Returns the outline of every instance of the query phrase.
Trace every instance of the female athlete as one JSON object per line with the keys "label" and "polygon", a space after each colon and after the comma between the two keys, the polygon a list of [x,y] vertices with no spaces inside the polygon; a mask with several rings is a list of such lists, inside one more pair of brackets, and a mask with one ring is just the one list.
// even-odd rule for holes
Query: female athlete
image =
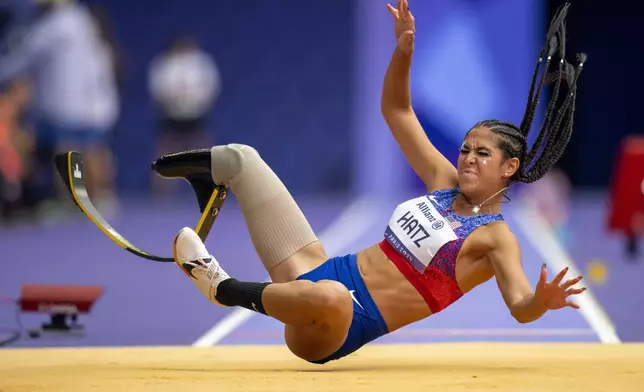
{"label": "female athlete", "polygon": [[[239,306],[274,318],[285,324],[285,342],[293,354],[307,361],[320,364],[347,356],[374,339],[441,311],[477,286],[495,277],[502,296],[512,316],[520,323],[528,323],[538,319],[547,311],[566,307],[579,308],[568,298],[586,289],[573,287],[582,277],[562,281],[568,269],[561,270],[549,283],[544,265],[534,292],[523,270],[519,244],[500,213],[499,202],[512,182],[530,183],[542,177],[561,156],[572,130],[577,79],[585,61],[582,54],[577,69],[565,61],[565,40],[564,21],[569,5],[564,6],[553,19],[533,77],[524,118],[520,126],[497,120],[481,121],[468,132],[462,145],[456,168],[431,144],[411,108],[409,75],[414,43],[414,19],[405,0],[398,0],[397,7],[387,6],[394,19],[397,44],[384,79],[381,109],[385,120],[411,166],[426,184],[427,194],[398,204],[385,228],[383,241],[353,254],[330,258],[285,186],[254,149],[246,145],[231,144],[189,154],[207,154],[214,184],[229,186],[236,197],[258,255],[271,277],[272,282],[243,282],[230,277],[210,253],[195,232],[188,228],[180,230],[173,242],[173,258],[210,302],[223,306]],[[529,150],[527,140],[542,88],[545,82],[555,84],[543,127]],[[557,64],[557,72],[547,74],[550,63]],[[559,98],[562,81],[568,86],[567,92]],[[561,61],[551,60],[556,53]]]}

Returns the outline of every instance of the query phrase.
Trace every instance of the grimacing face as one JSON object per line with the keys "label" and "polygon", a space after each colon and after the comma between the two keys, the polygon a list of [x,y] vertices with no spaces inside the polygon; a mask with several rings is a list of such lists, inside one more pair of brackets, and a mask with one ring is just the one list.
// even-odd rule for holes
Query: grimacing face
{"label": "grimacing face", "polygon": [[457,165],[460,190],[469,197],[475,199],[488,197],[507,186],[508,182],[519,166],[519,160],[515,158],[507,159],[499,145],[500,136],[496,134],[486,127],[477,127],[469,131],[465,138],[461,147]]}

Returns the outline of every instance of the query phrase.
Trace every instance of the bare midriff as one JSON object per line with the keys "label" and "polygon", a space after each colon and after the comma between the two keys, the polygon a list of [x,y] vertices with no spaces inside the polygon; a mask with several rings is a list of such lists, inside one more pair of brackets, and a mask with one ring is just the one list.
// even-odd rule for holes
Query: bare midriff
{"label": "bare midriff", "polygon": [[[379,244],[374,245],[358,252],[357,259],[359,269],[365,284],[391,332],[404,326],[430,316],[432,312],[425,299],[381,248]],[[456,281],[462,293],[467,293],[475,287],[491,279],[494,274],[493,268],[485,255],[487,250],[486,231],[484,226],[474,231],[465,241],[462,246],[455,264]]]}

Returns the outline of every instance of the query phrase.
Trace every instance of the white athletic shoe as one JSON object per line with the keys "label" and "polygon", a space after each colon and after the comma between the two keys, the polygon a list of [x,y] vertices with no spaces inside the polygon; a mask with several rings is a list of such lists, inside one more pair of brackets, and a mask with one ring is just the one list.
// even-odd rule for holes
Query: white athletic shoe
{"label": "white athletic shoe", "polygon": [[215,258],[209,253],[198,234],[190,228],[186,227],[178,232],[173,242],[173,256],[176,263],[183,271],[195,284],[204,296],[212,303],[222,306],[215,298],[216,297],[218,284],[230,277],[223,269]]}

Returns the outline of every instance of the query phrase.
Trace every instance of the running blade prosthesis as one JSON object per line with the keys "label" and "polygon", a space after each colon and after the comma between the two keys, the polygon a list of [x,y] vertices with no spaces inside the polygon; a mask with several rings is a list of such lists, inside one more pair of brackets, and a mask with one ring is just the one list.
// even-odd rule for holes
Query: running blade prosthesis
{"label": "running blade prosthesis", "polygon": [[[189,182],[196,195],[201,216],[196,226],[195,230],[203,241],[205,241],[225,201],[228,194],[226,187],[214,185],[210,172],[210,150],[197,150],[165,155],[152,163],[152,169],[163,178],[172,179],[183,179]],[[174,258],[157,256],[147,252],[135,246],[113,228],[98,211],[90,199],[84,182],[83,157],[80,152],[70,151],[56,155],[55,160],[57,171],[71,195],[74,203],[105,235],[122,248],[135,255],[150,260],[160,262],[174,262]]]}

